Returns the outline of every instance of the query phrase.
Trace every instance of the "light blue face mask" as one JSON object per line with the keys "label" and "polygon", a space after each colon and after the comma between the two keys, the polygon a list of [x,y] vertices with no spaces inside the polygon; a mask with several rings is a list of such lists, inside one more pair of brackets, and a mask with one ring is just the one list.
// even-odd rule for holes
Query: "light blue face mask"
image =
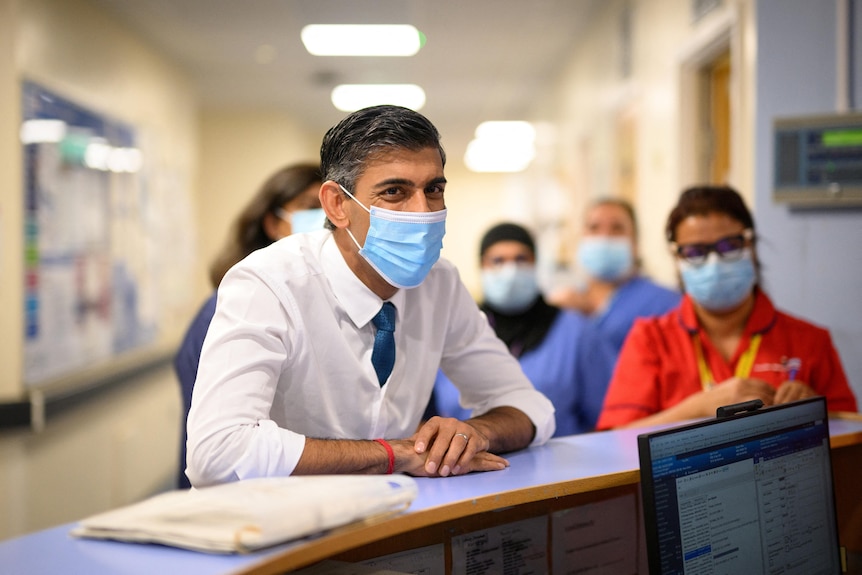
{"label": "light blue face mask", "polygon": [[345,193],[370,214],[370,224],[365,240],[365,245],[361,247],[349,229],[346,230],[359,249],[359,253],[391,286],[407,289],[420,285],[439,258],[445,233],[446,208],[433,212],[414,212],[389,210],[373,206],[369,209],[360,202],[344,187],[340,186]]}
{"label": "light blue face mask", "polygon": [[483,269],[481,273],[482,288],[485,302],[495,309],[506,314],[517,314],[527,310],[536,300],[540,293],[538,285],[534,266],[519,265],[514,263],[507,263],[496,268]]}
{"label": "light blue face mask", "polygon": [[326,216],[325,212],[322,208],[299,210],[290,212],[288,220],[291,225],[291,233],[294,234],[316,231],[323,228]]}
{"label": "light blue face mask", "polygon": [[627,238],[621,238],[598,236],[589,236],[582,239],[578,248],[578,262],[590,276],[605,281],[613,281],[621,279],[629,274],[633,266],[633,257],[631,243]]}
{"label": "light blue face mask", "polygon": [[733,309],[741,304],[750,293],[755,284],[756,278],[752,255],[750,248],[745,248],[740,259],[732,261],[722,260],[716,252],[711,252],[704,263],[698,266],[679,259],[678,266],[683,282],[685,290],[696,302],[709,311],[719,312]]}

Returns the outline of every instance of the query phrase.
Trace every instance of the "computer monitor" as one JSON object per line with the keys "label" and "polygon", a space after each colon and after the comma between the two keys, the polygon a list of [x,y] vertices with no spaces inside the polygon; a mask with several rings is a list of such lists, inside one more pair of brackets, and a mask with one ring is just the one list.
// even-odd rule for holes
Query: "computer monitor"
{"label": "computer monitor", "polygon": [[818,397],[726,417],[706,420],[638,435],[638,442],[645,531],[650,574],[727,574],[840,575],[841,567],[833,487],[826,399]]}

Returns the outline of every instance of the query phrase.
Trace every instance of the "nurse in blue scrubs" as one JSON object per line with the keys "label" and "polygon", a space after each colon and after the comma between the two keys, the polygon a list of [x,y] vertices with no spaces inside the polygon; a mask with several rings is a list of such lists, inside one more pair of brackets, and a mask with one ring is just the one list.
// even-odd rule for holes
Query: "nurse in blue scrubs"
{"label": "nurse in blue scrubs", "polygon": [[681,298],[679,292],[659,285],[641,274],[637,243],[637,222],[633,208],[627,201],[615,198],[604,198],[596,201],[587,209],[582,238],[578,248],[577,261],[587,280],[579,289],[569,289],[556,292],[549,297],[549,301],[562,307],[578,311],[588,316],[596,327],[610,340],[618,353],[636,318],[662,315],[677,306]]}
{"label": "nurse in blue scrubs", "polygon": [[[480,254],[483,300],[480,305],[497,335],[519,361],[522,369],[534,386],[551,400],[556,410],[556,436],[564,436],[593,430],[601,408],[616,352],[610,343],[592,327],[591,323],[583,314],[549,305],[544,299],[539,289],[536,272],[536,252],[533,238],[524,227],[511,223],[504,223],[490,228],[481,241]],[[436,380],[430,415],[434,414],[465,419],[471,417],[473,406],[441,371]]]}

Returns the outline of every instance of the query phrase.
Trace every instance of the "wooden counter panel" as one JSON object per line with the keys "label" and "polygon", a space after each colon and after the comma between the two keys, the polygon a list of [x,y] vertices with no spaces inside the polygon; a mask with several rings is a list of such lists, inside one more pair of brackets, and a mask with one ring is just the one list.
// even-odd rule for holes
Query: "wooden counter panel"
{"label": "wooden counter panel", "polygon": [[395,516],[354,524],[334,530],[322,537],[303,543],[267,560],[265,564],[252,566],[237,573],[237,575],[274,575],[298,569],[328,558],[357,561],[438,543],[448,543],[451,536],[494,525],[498,525],[610,498],[618,494],[637,492],[639,470],[624,472],[526,488],[465,500]]}
{"label": "wooden counter panel", "polygon": [[833,448],[831,454],[833,470],[837,515],[841,544],[851,551],[862,554],[862,443],[849,446],[840,448]]}

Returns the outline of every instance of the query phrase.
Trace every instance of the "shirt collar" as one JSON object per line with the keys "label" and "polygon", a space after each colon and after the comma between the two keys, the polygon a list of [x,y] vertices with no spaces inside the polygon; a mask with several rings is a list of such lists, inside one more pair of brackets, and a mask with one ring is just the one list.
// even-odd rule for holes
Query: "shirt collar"
{"label": "shirt collar", "polygon": [[[365,285],[359,279],[349,267],[337,246],[331,233],[321,248],[321,264],[324,272],[329,281],[336,298],[356,326],[361,327],[369,323],[374,316],[378,313],[384,301]],[[402,310],[405,299],[404,289],[400,289],[388,300],[394,304],[397,310]],[[396,317],[401,316],[399,311]]]}
{"label": "shirt collar", "polygon": [[[755,300],[752,312],[747,321],[743,333],[750,335],[767,332],[774,324],[776,319],[776,311],[771,301],[761,289],[755,287]],[[679,316],[680,323],[685,330],[692,334],[698,333],[699,327],[693,301],[689,295],[685,294],[680,305]]]}

